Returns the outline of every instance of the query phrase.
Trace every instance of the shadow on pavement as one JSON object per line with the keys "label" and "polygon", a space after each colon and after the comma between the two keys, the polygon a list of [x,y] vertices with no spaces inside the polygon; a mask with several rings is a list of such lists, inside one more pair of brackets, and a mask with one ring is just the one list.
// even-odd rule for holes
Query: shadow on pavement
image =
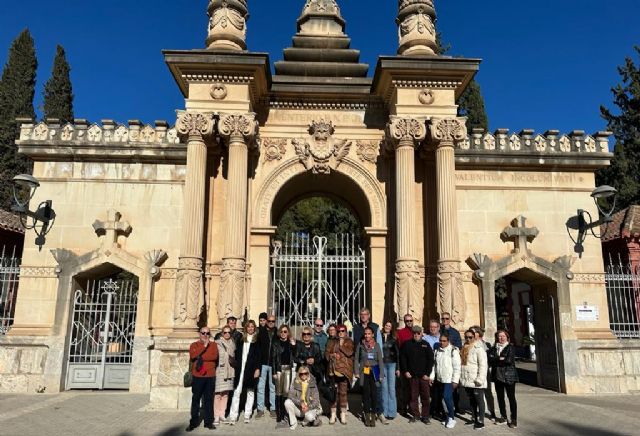
{"label": "shadow on pavement", "polygon": [[584,425],[559,421],[549,421],[555,428],[562,428],[562,430],[558,430],[542,429],[536,432],[538,434],[542,436],[565,436],[569,435],[592,436],[626,436],[629,434],[615,431],[607,430],[600,427],[596,428]]}
{"label": "shadow on pavement", "polygon": [[[177,425],[176,425],[165,430],[154,434],[157,436],[174,436],[183,435],[184,433],[185,426]],[[133,433],[127,432],[123,432],[116,435],[119,436],[133,436]]]}

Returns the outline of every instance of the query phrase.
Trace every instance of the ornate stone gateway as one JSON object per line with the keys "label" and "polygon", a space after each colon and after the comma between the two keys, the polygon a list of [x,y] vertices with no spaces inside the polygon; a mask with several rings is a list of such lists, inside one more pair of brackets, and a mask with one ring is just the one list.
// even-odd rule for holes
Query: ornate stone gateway
{"label": "ornate stone gateway", "polygon": [[358,246],[353,235],[337,234],[329,237],[319,236],[311,237],[305,234],[293,234],[284,241],[276,241],[273,248],[272,263],[271,310],[276,314],[279,324],[285,323],[291,326],[313,325],[315,318],[321,318],[327,322],[357,322],[359,309],[368,305],[368,298],[366,288],[366,262],[365,251]]}
{"label": "ornate stone gateway", "polygon": [[73,304],[73,315],[70,331],[70,339],[68,352],[66,389],[128,389],[131,370],[132,357],[136,318],[136,311],[138,295],[136,286],[134,281],[109,280],[90,281],[85,290],[80,289],[75,292]]}

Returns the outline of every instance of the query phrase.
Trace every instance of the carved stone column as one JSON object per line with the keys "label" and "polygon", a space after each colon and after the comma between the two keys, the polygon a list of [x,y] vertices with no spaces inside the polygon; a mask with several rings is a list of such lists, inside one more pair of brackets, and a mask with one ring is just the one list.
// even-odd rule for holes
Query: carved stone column
{"label": "carved stone column", "polygon": [[398,0],[398,16],[396,22],[398,24],[399,40],[398,54],[403,55],[434,55],[437,47],[436,40],[436,30],[435,25],[436,15],[433,0]]}
{"label": "carved stone column", "polygon": [[209,49],[217,49],[239,51],[246,49],[246,22],[249,16],[246,0],[210,0],[208,8],[209,21],[208,32],[206,43]]}
{"label": "carved stone column", "polygon": [[207,160],[207,149],[204,138],[212,134],[214,123],[212,115],[192,112],[181,112],[178,118],[176,127],[179,133],[188,138],[187,147],[187,164],[184,197],[180,255],[176,283],[174,314],[174,324],[176,330],[191,330],[197,328],[197,322],[203,302],[203,259],[202,254],[204,230],[205,190],[205,180]]}
{"label": "carved stone column", "polygon": [[417,255],[417,233],[414,209],[415,151],[416,147],[425,139],[426,131],[425,123],[416,119],[392,116],[387,126],[387,135],[388,143],[395,151],[396,194],[396,249],[397,253],[395,281],[396,294],[395,299],[395,312],[401,318],[407,313],[412,314],[417,326],[421,322],[424,308],[424,292],[421,285]]}
{"label": "carved stone column", "polygon": [[253,143],[258,127],[254,113],[247,114],[229,114],[221,115],[218,126],[219,134],[227,141],[229,150],[228,165],[228,187],[227,191],[225,247],[221,274],[220,289],[218,294],[217,309],[220,326],[226,324],[226,318],[230,315],[240,318],[243,314],[243,304],[245,293],[246,250],[247,220],[249,148]]}
{"label": "carved stone column", "polygon": [[466,139],[467,133],[464,119],[457,118],[431,119],[431,136],[436,145],[437,222],[438,232],[438,313],[450,312],[453,325],[460,327],[464,321],[465,313],[465,297],[460,272],[459,239],[457,213],[454,142]]}

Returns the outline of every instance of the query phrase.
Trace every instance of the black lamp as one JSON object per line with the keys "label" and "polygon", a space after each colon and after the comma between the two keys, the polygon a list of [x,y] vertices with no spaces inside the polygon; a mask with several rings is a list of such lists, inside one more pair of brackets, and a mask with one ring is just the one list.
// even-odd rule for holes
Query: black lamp
{"label": "black lamp", "polygon": [[40,184],[36,178],[27,174],[21,174],[13,177],[13,186],[14,204],[11,209],[20,216],[20,220],[23,227],[27,230],[33,229],[37,236],[34,242],[41,250],[46,241],[45,237],[51,229],[54,223],[56,215],[52,207],[52,200],[42,201],[34,212],[29,210],[28,205]]}

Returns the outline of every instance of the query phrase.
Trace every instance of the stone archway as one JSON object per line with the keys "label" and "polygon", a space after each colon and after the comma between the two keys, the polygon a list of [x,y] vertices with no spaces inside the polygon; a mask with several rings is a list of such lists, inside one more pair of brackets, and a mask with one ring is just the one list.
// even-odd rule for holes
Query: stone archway
{"label": "stone archway", "polygon": [[[361,164],[346,157],[328,174],[311,175],[310,171],[296,158],[291,158],[274,168],[257,190],[253,198],[251,218],[251,245],[250,249],[251,269],[250,313],[254,317],[268,305],[266,289],[269,289],[269,266],[271,238],[275,232],[278,215],[292,202],[311,193],[335,196],[346,202],[359,218],[369,245],[369,284],[371,291],[372,312],[374,319],[380,322],[383,314],[386,289],[386,275],[387,222],[386,197],[383,188],[374,175]],[[295,183],[304,180],[316,180],[312,183]]]}
{"label": "stone archway", "polygon": [[511,241],[515,244],[511,255],[495,260],[481,253],[475,253],[467,259],[467,263],[474,271],[474,280],[479,286],[481,301],[483,308],[482,312],[485,336],[491,340],[497,329],[497,323],[495,299],[495,284],[497,280],[512,275],[519,275],[534,286],[546,286],[547,294],[553,295],[557,303],[554,307],[553,321],[555,328],[555,341],[558,345],[556,350],[559,387],[560,392],[566,392],[564,357],[565,353],[565,341],[571,337],[570,322],[571,318],[570,291],[570,282],[573,278],[573,274],[570,269],[574,259],[570,256],[565,256],[558,258],[551,262],[532,253],[528,245],[539,233],[537,228],[526,228],[526,218],[520,215],[513,220],[510,226],[505,228],[500,236],[504,242]]}

